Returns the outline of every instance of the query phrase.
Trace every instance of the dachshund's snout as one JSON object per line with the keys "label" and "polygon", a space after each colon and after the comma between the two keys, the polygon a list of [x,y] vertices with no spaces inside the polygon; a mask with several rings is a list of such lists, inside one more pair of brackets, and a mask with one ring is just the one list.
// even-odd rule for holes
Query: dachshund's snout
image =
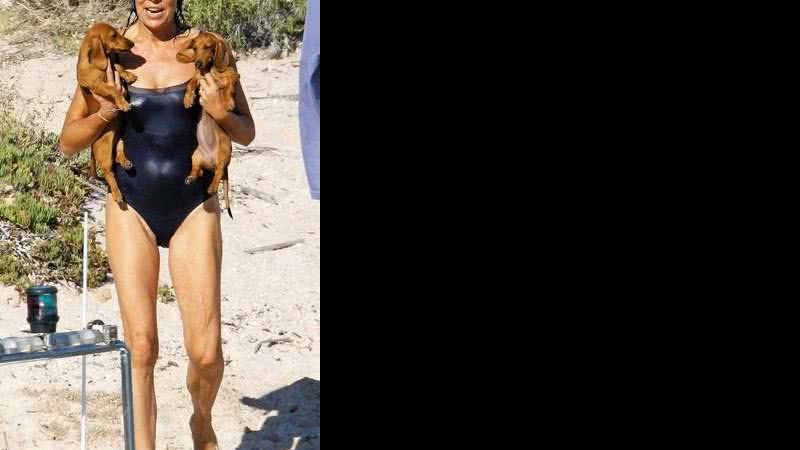
{"label": "dachshund's snout", "polygon": [[197,61],[196,60],[195,65],[197,69],[202,69],[203,67],[203,63],[201,61]]}

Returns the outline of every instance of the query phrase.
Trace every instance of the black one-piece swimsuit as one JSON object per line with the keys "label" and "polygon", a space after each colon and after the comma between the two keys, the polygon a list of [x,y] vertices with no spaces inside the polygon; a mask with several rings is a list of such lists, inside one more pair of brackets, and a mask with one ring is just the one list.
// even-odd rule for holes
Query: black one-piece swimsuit
{"label": "black one-piece swimsuit", "polygon": [[131,110],[123,115],[123,139],[127,157],[133,164],[133,168],[127,171],[117,164],[114,171],[125,202],[145,220],[156,237],[158,246],[168,247],[173,236],[190,213],[212,196],[206,192],[213,178],[213,172],[205,171],[203,176],[188,186],[185,182],[191,171],[191,158],[198,144],[196,134],[201,112],[199,104],[191,109],[184,108],[184,98],[188,83],[178,86],[158,90],[129,87]]}

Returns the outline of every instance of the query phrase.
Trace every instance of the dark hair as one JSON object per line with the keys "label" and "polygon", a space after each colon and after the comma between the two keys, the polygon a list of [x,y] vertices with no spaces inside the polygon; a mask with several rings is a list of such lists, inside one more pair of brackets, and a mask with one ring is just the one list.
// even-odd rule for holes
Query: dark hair
{"label": "dark hair", "polygon": [[[179,33],[187,30],[191,28],[187,23],[183,13],[183,6],[184,0],[177,0],[177,12],[175,18],[176,26]],[[135,0],[131,0],[131,9],[128,20],[125,30],[128,30],[131,26],[137,22],[139,18],[136,11],[136,7]]]}

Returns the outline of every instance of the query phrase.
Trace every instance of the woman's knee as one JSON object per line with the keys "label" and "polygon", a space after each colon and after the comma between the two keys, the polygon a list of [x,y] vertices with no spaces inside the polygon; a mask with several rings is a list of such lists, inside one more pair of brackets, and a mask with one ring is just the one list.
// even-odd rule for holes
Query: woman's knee
{"label": "woman's knee", "polygon": [[139,368],[152,368],[156,365],[159,355],[159,343],[157,338],[154,333],[140,332],[135,332],[126,338],[131,352],[132,366]]}
{"label": "woman's knee", "polygon": [[197,369],[201,371],[215,371],[224,369],[224,362],[221,348],[211,345],[213,346],[204,346],[190,347],[188,353],[191,364]]}

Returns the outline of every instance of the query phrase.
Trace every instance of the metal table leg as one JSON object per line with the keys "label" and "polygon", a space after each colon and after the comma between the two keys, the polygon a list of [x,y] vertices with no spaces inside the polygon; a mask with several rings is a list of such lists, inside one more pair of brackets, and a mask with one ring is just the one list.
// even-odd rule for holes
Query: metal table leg
{"label": "metal table leg", "polygon": [[0,353],[0,365],[66,358],[107,353],[119,351],[121,360],[121,394],[123,410],[125,450],[135,450],[133,404],[132,385],[131,354],[129,349],[123,341],[114,340],[106,344],[81,345],[24,353]]}
{"label": "metal table leg", "polygon": [[132,382],[131,353],[125,344],[118,341],[121,360],[121,385],[124,427],[124,437],[126,444],[126,450],[135,450],[134,433],[134,416],[133,405]]}

